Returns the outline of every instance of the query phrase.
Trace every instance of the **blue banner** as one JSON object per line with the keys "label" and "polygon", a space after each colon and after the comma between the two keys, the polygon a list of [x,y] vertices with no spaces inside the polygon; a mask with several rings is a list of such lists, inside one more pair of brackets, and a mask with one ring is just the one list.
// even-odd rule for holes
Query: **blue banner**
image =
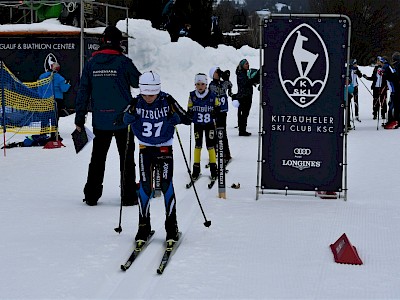
{"label": "blue banner", "polygon": [[314,191],[319,190],[330,191],[342,191],[343,159],[343,141],[345,128],[344,123],[344,87],[348,46],[349,25],[345,17],[301,17],[272,15],[270,19],[264,19],[264,58],[262,90],[263,116],[262,155],[261,189]]}

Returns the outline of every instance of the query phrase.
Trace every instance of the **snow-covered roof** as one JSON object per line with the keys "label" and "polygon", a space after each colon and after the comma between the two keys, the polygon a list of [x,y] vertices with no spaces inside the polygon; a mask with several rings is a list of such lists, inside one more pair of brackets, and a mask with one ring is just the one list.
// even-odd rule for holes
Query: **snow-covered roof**
{"label": "snow-covered roof", "polygon": [[[0,34],[3,33],[16,33],[20,34],[25,33],[27,34],[32,33],[32,34],[37,33],[42,33],[46,32],[50,33],[69,34],[75,34],[73,33],[79,34],[82,28],[66,25],[61,24],[59,20],[55,18],[51,18],[39,23],[33,23],[28,26],[25,24],[12,24],[0,25]],[[102,34],[105,28],[106,27],[98,27],[94,28],[85,28],[84,31],[85,33],[94,34]]]}

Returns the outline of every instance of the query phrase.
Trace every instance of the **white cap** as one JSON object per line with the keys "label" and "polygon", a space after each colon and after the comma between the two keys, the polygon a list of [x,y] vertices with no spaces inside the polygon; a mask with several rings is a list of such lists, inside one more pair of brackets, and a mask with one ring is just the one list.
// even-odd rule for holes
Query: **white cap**
{"label": "white cap", "polygon": [[209,71],[209,75],[212,80],[214,78],[214,74],[216,70],[220,69],[220,67],[214,66],[216,67],[212,67]]}
{"label": "white cap", "polygon": [[194,82],[195,84],[199,82],[207,84],[208,83],[207,79],[207,75],[206,75],[203,73],[199,73],[195,75],[195,79]]}
{"label": "white cap", "polygon": [[144,95],[156,95],[160,93],[161,89],[161,83],[160,76],[156,73],[152,71],[147,71],[149,72],[144,72],[139,78],[139,83],[140,93]]}
{"label": "white cap", "polygon": [[55,62],[51,64],[51,70],[55,72],[59,72],[60,68],[60,64],[57,62]]}

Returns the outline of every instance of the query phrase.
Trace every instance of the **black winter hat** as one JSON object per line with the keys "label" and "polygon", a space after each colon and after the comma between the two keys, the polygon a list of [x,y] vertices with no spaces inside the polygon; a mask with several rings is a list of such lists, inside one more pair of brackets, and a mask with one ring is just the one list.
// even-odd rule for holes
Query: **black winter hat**
{"label": "black winter hat", "polygon": [[106,27],[103,33],[104,41],[106,43],[119,43],[122,39],[122,32],[116,27],[111,25]]}

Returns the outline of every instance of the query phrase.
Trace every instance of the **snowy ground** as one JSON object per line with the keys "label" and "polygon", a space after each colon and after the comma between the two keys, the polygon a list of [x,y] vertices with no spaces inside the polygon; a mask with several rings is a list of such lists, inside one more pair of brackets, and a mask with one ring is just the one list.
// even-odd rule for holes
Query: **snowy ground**
{"label": "snowy ground", "polygon": [[[156,231],[154,241],[125,274],[119,269],[131,252],[137,227],[138,207],[123,207],[122,234],[117,234],[113,229],[118,226],[119,211],[118,164],[116,145],[112,145],[108,156],[103,195],[97,207],[86,206],[82,201],[91,146],[76,156],[70,134],[74,128],[74,115],[61,119],[60,130],[65,148],[46,150],[39,147],[9,149],[6,156],[0,156],[0,167],[4,175],[0,183],[2,194],[0,234],[2,241],[0,245],[1,268],[0,299],[322,299],[400,299],[400,275],[399,251],[400,205],[396,196],[400,193],[398,155],[400,147],[399,130],[382,130],[372,118],[372,96],[361,83],[360,90],[361,123],[356,123],[356,130],[350,132],[348,138],[348,200],[322,200],[316,197],[263,195],[256,202],[258,131],[258,96],[254,97],[248,130],[254,134],[250,137],[238,137],[236,128],[236,111],[232,107],[228,116],[228,135],[233,158],[226,184],[241,183],[241,189],[227,188],[227,200],[217,198],[217,186],[208,191],[205,177],[198,181],[197,188],[207,219],[213,223],[208,229],[203,224],[204,220],[192,190],[184,189],[188,176],[177,138],[175,142],[175,183],[179,227],[183,234],[182,243],[162,277],[156,274],[165,240],[163,199],[158,197],[151,202],[152,226]],[[142,31],[135,30],[138,20],[131,25],[135,38],[132,42],[130,55],[141,72],[152,69],[160,73],[164,89],[185,105],[189,91],[193,89],[193,77],[198,72],[206,72],[215,64],[233,72],[239,60],[244,57],[248,58],[252,67],[258,67],[258,51],[247,47],[237,50],[223,46],[217,49],[203,48],[186,38],[173,45],[169,43],[165,32],[157,32],[145,27]],[[336,264],[329,246],[343,234],[347,234],[363,261],[363,266]],[[178,130],[189,158],[189,127],[181,125]],[[373,69],[365,67],[361,70],[370,75]],[[207,162],[206,151],[202,151],[202,162]],[[25,138],[17,135],[11,141]],[[158,44],[150,44],[149,40],[157,40]],[[234,85],[237,78],[232,74]]]}

